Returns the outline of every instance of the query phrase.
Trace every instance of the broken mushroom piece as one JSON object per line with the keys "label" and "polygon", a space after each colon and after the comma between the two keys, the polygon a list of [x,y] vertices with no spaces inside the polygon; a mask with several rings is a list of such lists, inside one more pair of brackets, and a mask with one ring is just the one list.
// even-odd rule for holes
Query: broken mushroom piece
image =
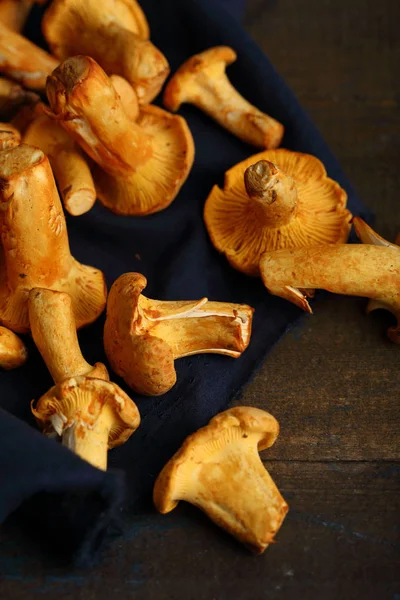
{"label": "broken mushroom piece", "polygon": [[21,141],[21,136],[19,131],[12,125],[8,123],[0,123],[0,151],[2,151],[19,145]]}
{"label": "broken mushroom piece", "polygon": [[259,110],[248,102],[233,86],[227,77],[225,71],[226,66],[234,62],[238,56],[230,47],[221,46],[215,47],[193,56],[185,62],[171,78],[164,92],[163,101],[165,107],[175,113],[180,107],[182,103],[191,103],[200,109],[237,137],[248,143],[261,148],[274,148],[278,147],[282,139],[284,131],[283,125],[273,118]]}
{"label": "broken mushroom piece", "polygon": [[40,287],[68,292],[72,298],[74,315],[78,328],[95,321],[104,309],[106,298],[106,291],[103,273],[93,267],[82,265],[71,256],[64,216],[49,162],[41,150],[21,143],[22,145],[0,152],[0,232],[3,249],[3,254],[0,269],[0,323],[17,332],[25,332],[29,330],[28,306],[28,295],[31,288]]}
{"label": "broken mushroom piece", "polygon": [[32,121],[24,134],[23,143],[38,147],[48,158],[66,210],[73,216],[81,215],[89,211],[93,206],[96,200],[96,190],[88,164],[78,146],[60,124],[45,115],[41,115]]}
{"label": "broken mushroom piece", "polygon": [[114,74],[124,77],[135,89],[141,104],[148,104],[157,96],[169,72],[169,65],[164,55],[147,39],[148,35],[147,22],[137,16],[140,9],[135,3],[124,0],[64,0],[54,0],[44,15],[42,26],[44,35],[54,55],[61,60],[80,54],[91,56],[109,75]]}
{"label": "broken mushroom piece", "polygon": [[41,90],[45,88],[47,76],[57,67],[59,61],[21,35],[9,29],[0,22],[0,71],[30,89]]}
{"label": "broken mushroom piece", "polygon": [[53,378],[56,385],[37,402],[36,407],[32,402],[32,411],[45,433],[50,435],[55,432],[62,437],[62,443],[95,466],[103,470],[107,469],[107,453],[108,449],[124,443],[140,424],[140,418],[136,405],[117,385],[110,383],[107,370],[102,363],[96,363],[93,367],[85,361],[79,347],[72,307],[71,297],[67,294],[45,289],[32,289],[29,295],[29,313],[32,336]]}
{"label": "broken mushroom piece", "polygon": [[136,405],[119,386],[108,381],[88,377],[78,376],[63,381],[52,388],[32,407],[32,411],[45,433],[49,435],[55,431],[58,435],[62,436],[62,443],[67,447],[94,466],[103,470],[107,470],[107,454],[108,450],[126,442],[140,424],[140,416]]}
{"label": "broken mushroom piece", "polygon": [[0,326],[0,368],[7,370],[10,370],[18,367],[25,363],[28,355],[26,347],[17,335],[5,327]]}
{"label": "broken mushroom piece", "polygon": [[256,553],[262,553],[274,540],[288,510],[288,506],[260,459],[259,452],[273,445],[279,433],[279,424],[273,416],[262,410],[250,407],[235,407],[217,415],[204,427],[188,437],[178,451],[165,466],[159,475],[154,486],[153,497],[154,503],[158,511],[164,514],[173,510],[181,500],[191,503],[205,512],[209,518]]}
{"label": "broken mushroom piece", "polygon": [[0,118],[7,121],[13,117],[22,106],[38,102],[39,97],[36,93],[26,90],[21,86],[19,84],[4,77],[0,77]]}
{"label": "broken mushroom piece", "polygon": [[214,186],[205,203],[204,220],[213,245],[219,252],[223,253],[234,268],[249,275],[259,276],[259,262],[262,252],[328,243],[343,243],[347,241],[351,226],[351,213],[346,209],[347,195],[340,185],[328,177],[323,164],[313,156],[284,149],[276,149],[259,153],[237,164],[225,173],[224,187]]}
{"label": "broken mushroom piece", "polygon": [[388,242],[379,236],[360,219],[355,217],[354,222],[356,231],[365,244],[330,244],[290,250],[282,250],[263,254],[260,261],[260,267],[262,279],[269,292],[292,302],[308,313],[313,312],[303,291],[304,288],[323,289],[333,293],[370,298],[367,312],[381,307],[393,313],[397,320],[397,325],[388,329],[388,336],[394,343],[400,343],[400,247]]}
{"label": "broken mushroom piece", "polygon": [[158,301],[147,298],[141,294],[147,283],[146,277],[138,273],[126,273],[116,280],[110,290],[104,334],[104,346],[111,367],[134,390],[145,395],[162,395],[172,388],[176,381],[175,360],[182,357],[205,353],[216,353],[238,358],[247,347],[250,341],[253,310],[251,306],[219,302],[210,302],[205,298],[195,301]]}
{"label": "broken mushroom piece", "polygon": [[172,202],[189,174],[194,158],[194,145],[190,131],[184,119],[170,114],[155,106],[143,107],[136,122],[132,121],[124,110],[123,104],[110,79],[97,63],[89,57],[77,56],[67,60],[48,78],[47,93],[53,116],[95,161],[92,171],[99,199],[104,205],[115,213],[129,215],[146,215],[162,210]]}

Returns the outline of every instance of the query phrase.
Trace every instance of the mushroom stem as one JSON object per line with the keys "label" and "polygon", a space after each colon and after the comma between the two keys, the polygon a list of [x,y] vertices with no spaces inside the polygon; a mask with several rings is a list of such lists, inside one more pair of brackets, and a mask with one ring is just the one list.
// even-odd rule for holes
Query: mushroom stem
{"label": "mushroom stem", "polygon": [[69,213],[75,216],[83,214],[92,208],[96,199],[96,192],[92,176],[88,165],[79,148],[64,129],[56,122],[47,116],[43,115],[32,121],[23,138],[24,143],[39,147],[48,157],[65,207]]}
{"label": "mushroom stem", "polygon": [[24,26],[32,6],[32,0],[0,0],[0,22],[2,23],[10,29],[16,32],[21,32]]}
{"label": "mushroom stem", "polygon": [[298,202],[297,190],[293,178],[287,175],[273,163],[266,160],[261,160],[246,169],[244,176],[245,185],[248,196],[252,201],[258,217],[264,226],[271,228],[287,225],[295,216]]}
{"label": "mushroom stem", "polygon": [[46,79],[57,66],[59,62],[49,54],[19,34],[12,31],[0,22],[0,71],[23,84],[27,88],[40,90],[45,88]]}
{"label": "mushroom stem", "polygon": [[85,376],[108,380],[107,368],[100,363],[96,363],[93,368],[84,358],[80,349],[76,329],[76,325],[73,313],[71,298],[69,294],[46,289],[34,288],[29,292],[29,317],[32,336],[37,347],[55,383],[58,383],[72,377]]}
{"label": "mushroom stem", "polygon": [[112,421],[112,412],[110,406],[105,406],[96,421],[91,425],[83,420],[77,420],[69,427],[62,432],[62,444],[77,454],[83,459],[102,470],[107,470],[107,464],[108,442]]}
{"label": "mushroom stem", "polygon": [[[302,289],[324,289],[333,293],[371,298],[374,302],[368,309],[385,308],[393,313],[400,322],[400,249],[394,246],[372,245],[354,245],[337,244],[264,253],[259,264],[263,281],[269,292],[293,302],[304,310],[311,313],[311,308]],[[400,344],[400,324],[387,330],[392,341]]]}
{"label": "mushroom stem", "polygon": [[[115,176],[126,176],[134,173],[136,169],[145,164],[152,152],[151,137],[129,118],[125,111],[120,97],[110,79],[94,60],[83,56],[69,58],[59,66],[48,79],[46,90],[54,118],[59,119],[63,127],[104,170]],[[107,127],[104,127],[104,117],[107,113]]]}
{"label": "mushroom stem", "polygon": [[192,57],[181,66],[169,82],[165,90],[163,100],[164,106],[173,112],[177,111],[182,103],[191,103],[207,114],[223,127],[247,143],[263,148],[275,148],[279,145],[283,135],[284,128],[278,121],[258,109],[246,100],[234,87],[225,73],[226,66],[234,62],[237,57],[235,52],[229,47],[215,47]]}

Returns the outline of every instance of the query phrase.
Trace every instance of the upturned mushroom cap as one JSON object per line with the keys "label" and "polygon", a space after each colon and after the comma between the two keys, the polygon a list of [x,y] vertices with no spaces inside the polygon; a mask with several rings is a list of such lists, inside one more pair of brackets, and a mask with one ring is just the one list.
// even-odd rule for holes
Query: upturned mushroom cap
{"label": "upturned mushroom cap", "polygon": [[6,370],[10,370],[19,367],[26,361],[28,354],[25,346],[18,336],[7,328],[0,326],[0,367]]}
{"label": "upturned mushroom cap", "polygon": [[120,75],[126,79],[135,87],[140,103],[146,104],[152,101],[159,92],[169,72],[168,62],[165,57],[148,39],[149,34],[146,20],[139,6],[134,2],[126,0],[104,0],[100,3],[95,0],[54,0],[45,13],[42,24],[43,33],[54,55],[63,60],[78,54],[90,56],[99,63],[109,75],[114,74]]}
{"label": "upturned mushroom cap", "polygon": [[273,445],[279,435],[279,424],[273,416],[262,410],[250,407],[235,407],[217,415],[204,427],[188,437],[178,451],[163,468],[156,481],[153,493],[154,503],[158,511],[164,514],[173,510],[182,499],[199,507],[218,525],[225,529],[256,552],[262,552],[273,539],[285,516],[288,508],[260,459],[258,452]]}
{"label": "upturned mushroom cap", "polygon": [[[259,153],[239,163],[226,172],[223,190],[215,184],[205,203],[204,220],[213,245],[219,252],[223,253],[234,268],[249,275],[259,276],[259,261],[263,252],[309,246],[317,244],[346,243],[351,226],[351,214],[346,208],[347,194],[336,182],[329,178],[322,163],[313,156],[284,149],[275,149]],[[245,173],[248,168],[247,181],[252,197],[247,194],[245,183]]]}
{"label": "upturned mushroom cap", "polygon": [[114,371],[122,377],[131,388],[144,395],[158,395],[166,393],[176,382],[175,359],[201,353],[216,353],[238,358],[247,347],[250,341],[253,309],[246,305],[217,302],[208,302],[207,297],[196,301],[159,301],[147,298],[141,293],[147,284],[146,278],[138,273],[126,273],[115,281],[110,291],[107,307],[107,316],[104,331],[104,346],[109,361]]}
{"label": "upturned mushroom cap", "polygon": [[0,71],[6,75],[19,82],[29,89],[42,90],[45,86],[47,76],[55,69],[58,64],[58,60],[19,34],[9,29],[0,22]]}
{"label": "upturned mushroom cap", "polygon": [[172,115],[155,106],[142,107],[136,122],[132,121],[124,110],[123,104],[110,79],[97,63],[89,57],[77,56],[64,61],[48,80],[47,92],[53,115],[78,142],[97,164],[92,167],[99,200],[115,213],[129,215],[145,215],[164,209],[173,201],[187,177],[194,161],[194,148],[193,139],[185,120],[180,117]]}
{"label": "upturned mushroom cap", "polygon": [[71,256],[65,220],[49,161],[39,149],[21,143],[22,145],[0,152],[0,230],[3,249],[0,266],[0,322],[14,331],[19,332],[29,332],[28,300],[30,289],[37,287],[46,288],[66,292],[71,295],[75,320],[78,328],[86,325],[96,320],[103,310],[106,302],[106,288],[102,272],[92,267],[80,264]]}
{"label": "upturned mushroom cap", "polygon": [[122,389],[117,385],[108,381],[81,376],[68,379],[56,385],[37,401],[36,407],[32,402],[32,411],[42,429],[48,434],[54,431],[60,435],[78,421],[87,429],[92,429],[102,413],[106,410],[110,427],[108,441],[108,447],[113,448],[126,442],[140,424],[140,415],[136,405]]}
{"label": "upturned mushroom cap", "polygon": [[0,123],[0,151],[2,151],[19,145],[21,141],[21,135],[19,131],[15,127],[8,123]]}

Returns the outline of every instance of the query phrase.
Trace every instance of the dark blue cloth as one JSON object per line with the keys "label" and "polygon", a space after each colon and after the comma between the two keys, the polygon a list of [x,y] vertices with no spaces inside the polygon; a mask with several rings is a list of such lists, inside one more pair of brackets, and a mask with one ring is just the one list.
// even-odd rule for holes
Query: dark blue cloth
{"label": "dark blue cloth", "polygon": [[[30,400],[41,396],[51,385],[51,379],[32,342],[27,338],[31,357],[24,368],[0,374],[0,457],[0,521],[21,505],[21,519],[32,517],[42,536],[63,521],[63,548],[80,564],[89,561],[100,544],[119,505],[125,476],[127,511],[149,501],[152,484],[159,471],[188,434],[207,423],[212,416],[222,410],[248,380],[265,355],[300,314],[300,310],[288,302],[268,295],[260,280],[249,278],[233,270],[211,245],[201,217],[204,202],[214,183],[222,183],[225,170],[256,151],[231,135],[194,107],[184,106],[182,111],[192,131],[196,147],[195,164],[188,180],[177,198],[166,211],[144,218],[131,218],[114,215],[99,204],[88,214],[77,218],[67,217],[72,253],[81,262],[103,269],[109,286],[123,272],[140,271],[148,278],[147,296],[162,299],[194,299],[206,296],[213,300],[247,303],[255,307],[253,334],[249,348],[238,361],[218,355],[195,356],[177,361],[178,382],[168,394],[157,398],[141,398],[131,394],[137,403],[142,417],[141,426],[125,445],[109,452],[109,473],[99,472],[59,445],[38,433],[29,406]],[[234,48],[240,58],[228,71],[234,85],[253,103],[282,122],[287,127],[283,146],[319,156],[330,174],[348,191],[350,211],[361,215],[364,209],[330,150],[291,92],[265,56],[242,28],[238,19],[215,0],[141,0],[150,23],[153,41],[167,56],[173,71],[188,57],[211,46],[225,44]],[[83,353],[88,362],[105,360],[102,344],[103,317],[97,323],[78,333]],[[32,39],[38,40],[38,25],[32,20],[27,30]],[[239,14],[244,3],[231,1],[230,10],[236,5]],[[129,391],[118,378],[114,381]]]}

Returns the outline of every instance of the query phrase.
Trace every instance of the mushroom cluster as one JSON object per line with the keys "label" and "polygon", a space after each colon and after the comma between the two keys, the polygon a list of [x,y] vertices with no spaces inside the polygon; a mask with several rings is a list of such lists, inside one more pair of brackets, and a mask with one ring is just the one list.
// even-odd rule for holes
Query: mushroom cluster
{"label": "mushroom cluster", "polygon": [[[316,288],[369,298],[368,311],[381,307],[391,311],[399,322],[387,332],[391,340],[400,344],[400,247],[385,240],[346,209],[347,195],[316,157],[278,147],[284,137],[284,124],[247,101],[228,79],[224,69],[238,58],[232,48],[217,45],[187,59],[170,79],[162,95],[165,110],[151,104],[162,89],[170,70],[166,56],[151,42],[148,22],[137,0],[54,0],[45,10],[41,28],[51,51],[47,53],[20,34],[35,0],[1,0],[0,9],[0,137],[0,368],[13,369],[27,361],[27,349],[16,333],[30,333],[54,381],[54,386],[30,407],[41,429],[99,469],[107,469],[107,450],[126,442],[141,423],[136,403],[111,379],[104,363],[89,364],[82,355],[76,330],[94,322],[107,306],[103,344],[110,367],[136,393],[151,397],[167,393],[176,383],[175,360],[201,353],[215,353],[238,359],[251,342],[253,308],[247,305],[209,300],[155,300],[142,295],[148,280],[140,273],[124,273],[112,285],[108,299],[103,274],[97,268],[80,264],[70,253],[66,223],[60,198],[66,211],[76,217],[89,211],[97,199],[114,213],[139,217],[166,209],[176,197],[192,169],[195,147],[186,119],[175,114],[183,103],[193,104],[242,141],[263,150],[226,171],[223,189],[215,184],[204,204],[204,220],[211,242],[232,267],[249,276],[261,277],[268,291],[312,312],[309,301]],[[182,500],[191,502],[257,554],[271,544],[289,508],[260,459],[259,452],[273,445],[279,433],[278,420],[263,410],[237,406],[215,416],[208,425],[189,436],[158,476],[154,488],[154,504],[159,512],[168,513]],[[362,244],[347,245],[352,221]]]}

